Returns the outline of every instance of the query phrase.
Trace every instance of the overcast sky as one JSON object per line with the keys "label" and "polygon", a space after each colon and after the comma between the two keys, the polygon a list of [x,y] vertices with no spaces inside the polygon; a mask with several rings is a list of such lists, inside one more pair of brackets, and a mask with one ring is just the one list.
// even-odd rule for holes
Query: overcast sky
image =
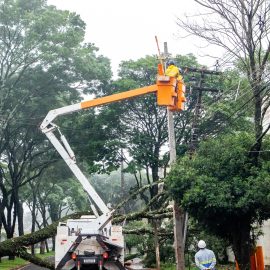
{"label": "overcast sky", "polygon": [[[99,53],[111,59],[113,70],[115,74],[121,60],[137,59],[149,55],[157,54],[157,49],[154,36],[158,37],[161,49],[162,51],[165,40],[168,44],[169,52],[174,55],[192,53],[203,63],[209,65],[215,64],[213,59],[200,58],[203,54],[202,50],[198,48],[198,42],[190,38],[188,39],[179,37],[179,29],[176,23],[177,19],[187,13],[195,13],[199,6],[192,0],[173,0],[169,1],[153,0],[104,0],[100,1],[94,0],[48,0],[48,4],[54,5],[60,9],[65,9],[77,12],[87,24],[86,33],[86,41],[93,43],[99,48]],[[180,36],[184,36],[184,33],[180,33]]]}

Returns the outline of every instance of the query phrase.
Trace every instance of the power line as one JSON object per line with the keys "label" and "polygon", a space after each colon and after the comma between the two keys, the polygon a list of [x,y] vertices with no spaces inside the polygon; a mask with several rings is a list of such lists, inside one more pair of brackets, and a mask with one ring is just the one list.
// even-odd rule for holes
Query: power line
{"label": "power line", "polygon": [[[230,121],[230,119],[234,116],[240,111],[248,105],[255,97],[254,93],[253,96],[249,99],[235,111],[230,115],[228,116],[226,120],[230,122],[228,123],[231,124],[239,118],[240,117],[233,119],[233,121]],[[259,91],[258,95],[259,94],[266,89],[264,88],[263,88]],[[218,132],[222,132],[220,131],[224,130],[225,127],[222,127],[222,128],[217,131]],[[266,91],[266,95],[269,91],[270,92],[270,89]]]}

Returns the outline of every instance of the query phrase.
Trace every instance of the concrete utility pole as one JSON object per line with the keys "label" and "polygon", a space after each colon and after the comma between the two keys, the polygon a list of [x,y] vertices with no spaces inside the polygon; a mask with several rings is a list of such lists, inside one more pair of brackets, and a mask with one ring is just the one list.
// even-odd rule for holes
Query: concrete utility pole
{"label": "concrete utility pole", "polygon": [[[124,166],[124,153],[122,148],[121,151],[121,158],[120,171],[120,175],[121,191],[121,196],[125,197],[125,183]],[[124,205],[120,210],[122,214],[125,214],[125,210]]]}
{"label": "concrete utility pole", "polygon": [[124,156],[123,149],[121,149],[121,159],[120,170],[121,186],[121,192],[124,197],[124,188],[125,184],[124,173]]}
{"label": "concrete utility pole", "polygon": [[[184,270],[185,268],[184,255],[184,251],[185,245],[183,237],[184,219],[185,215],[183,209],[180,208],[174,200],[173,202],[173,206],[174,226],[174,243],[176,263],[176,270]],[[169,163],[171,167],[176,160],[176,151],[175,136],[174,125],[173,112],[172,112],[167,108],[168,131],[169,143],[170,158],[170,162]],[[164,46],[164,53],[165,59],[169,56],[167,44],[165,41]]]}

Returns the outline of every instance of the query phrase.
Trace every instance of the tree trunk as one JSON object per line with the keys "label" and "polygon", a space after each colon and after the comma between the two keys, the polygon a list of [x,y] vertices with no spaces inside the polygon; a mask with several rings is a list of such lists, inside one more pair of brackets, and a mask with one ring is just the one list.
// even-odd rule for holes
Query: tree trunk
{"label": "tree trunk", "polygon": [[256,159],[256,165],[257,163],[257,159],[259,155],[261,148],[262,140],[261,136],[263,131],[262,124],[261,112],[262,106],[262,100],[259,87],[256,87],[256,90],[254,91],[255,101],[254,99],[255,107],[254,118],[255,130],[255,134],[256,142],[255,146],[253,150],[253,155]]}
{"label": "tree trunk", "polygon": [[[55,205],[54,203],[50,203],[49,211],[50,217],[52,221],[53,222],[54,222],[60,219],[61,217],[61,211],[59,205]],[[54,251],[55,251],[55,237],[52,237],[52,246],[51,250]]]}
{"label": "tree trunk", "polygon": [[251,230],[250,225],[250,223],[239,223],[238,225],[239,231],[233,235],[233,249],[237,263],[238,263],[240,270],[249,270],[250,268],[250,258],[252,247],[251,248],[250,234]]}
{"label": "tree trunk", "polygon": [[45,243],[46,253],[49,253],[50,250],[49,249],[48,240],[45,240]]}
{"label": "tree trunk", "polygon": [[55,251],[55,237],[52,237],[52,251]]}
{"label": "tree trunk", "polygon": [[5,210],[6,208],[6,216],[4,212],[3,211],[1,216],[4,227],[6,233],[7,239],[9,239],[13,238],[14,234],[15,227],[17,215],[16,210],[17,210],[15,206],[14,208],[14,192],[10,195],[9,204],[6,204]]}
{"label": "tree trunk", "polygon": [[[32,220],[31,229],[31,233],[34,233],[35,232],[36,220],[36,208],[37,198],[35,190],[34,192],[34,187],[30,182],[30,184],[32,191],[32,203],[31,214]],[[31,248],[31,254],[34,255],[35,255],[35,245],[32,245]]]}
{"label": "tree trunk", "polygon": [[41,241],[40,244],[40,254],[45,254],[45,241]]}
{"label": "tree trunk", "polygon": [[23,203],[18,199],[17,211],[18,225],[18,230],[19,236],[24,235],[24,231],[23,216],[24,212],[23,211]]}
{"label": "tree trunk", "polygon": [[154,229],[154,239],[155,245],[156,261],[156,269],[159,270],[160,270],[160,250],[158,234],[158,227],[159,225],[157,220],[154,220],[152,223],[152,225]]}
{"label": "tree trunk", "polygon": [[54,264],[46,260],[43,260],[35,256],[33,256],[28,253],[24,250],[23,249],[20,253],[20,257],[27,261],[28,261],[36,265],[47,268],[53,270],[55,269]]}
{"label": "tree trunk", "polygon": [[123,149],[121,149],[121,159],[120,170],[121,186],[121,192],[122,196],[125,196],[124,191],[125,184],[124,173],[124,160],[123,153]]}
{"label": "tree trunk", "polygon": [[35,245],[31,245],[31,255],[35,255]]}
{"label": "tree trunk", "polygon": [[185,244],[183,240],[183,235],[184,219],[185,213],[184,213],[182,208],[179,207],[175,201],[173,203],[174,224],[174,244],[176,263],[176,268],[177,270],[179,269],[183,270],[185,269],[185,265],[184,254]]}
{"label": "tree trunk", "polygon": [[[7,210],[7,216],[6,223],[4,223],[4,227],[6,232],[7,239],[12,239],[14,235],[15,226],[16,220],[16,209],[14,206],[14,194],[12,194],[10,199],[10,203],[8,207],[6,208]],[[9,256],[9,260],[13,260],[15,259],[15,255],[14,254],[10,254]]]}

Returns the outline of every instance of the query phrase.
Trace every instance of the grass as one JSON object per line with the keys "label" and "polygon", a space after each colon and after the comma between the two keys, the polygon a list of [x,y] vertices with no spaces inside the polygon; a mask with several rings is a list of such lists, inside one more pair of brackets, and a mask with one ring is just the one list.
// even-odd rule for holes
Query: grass
{"label": "grass", "polygon": [[169,263],[163,264],[162,262],[161,266],[161,270],[175,270],[176,269],[175,264],[171,264]]}
{"label": "grass", "polygon": [[10,260],[7,258],[2,258],[2,262],[0,264],[0,269],[3,270],[10,270],[18,268],[16,267],[21,267],[28,264],[28,262],[20,258],[16,258],[15,260]]}
{"label": "grass", "polygon": [[[13,270],[26,265],[28,264],[28,261],[26,261],[20,258],[16,258],[15,260],[10,260],[7,258],[2,258],[2,262],[0,264],[0,269],[3,270]],[[51,252],[43,254],[36,254],[37,257],[42,258],[44,259],[49,257],[54,256],[54,252],[51,251]]]}
{"label": "grass", "polygon": [[46,259],[46,258],[54,256],[55,252],[54,251],[50,251],[50,252],[43,254],[36,254],[37,257],[44,259]]}

